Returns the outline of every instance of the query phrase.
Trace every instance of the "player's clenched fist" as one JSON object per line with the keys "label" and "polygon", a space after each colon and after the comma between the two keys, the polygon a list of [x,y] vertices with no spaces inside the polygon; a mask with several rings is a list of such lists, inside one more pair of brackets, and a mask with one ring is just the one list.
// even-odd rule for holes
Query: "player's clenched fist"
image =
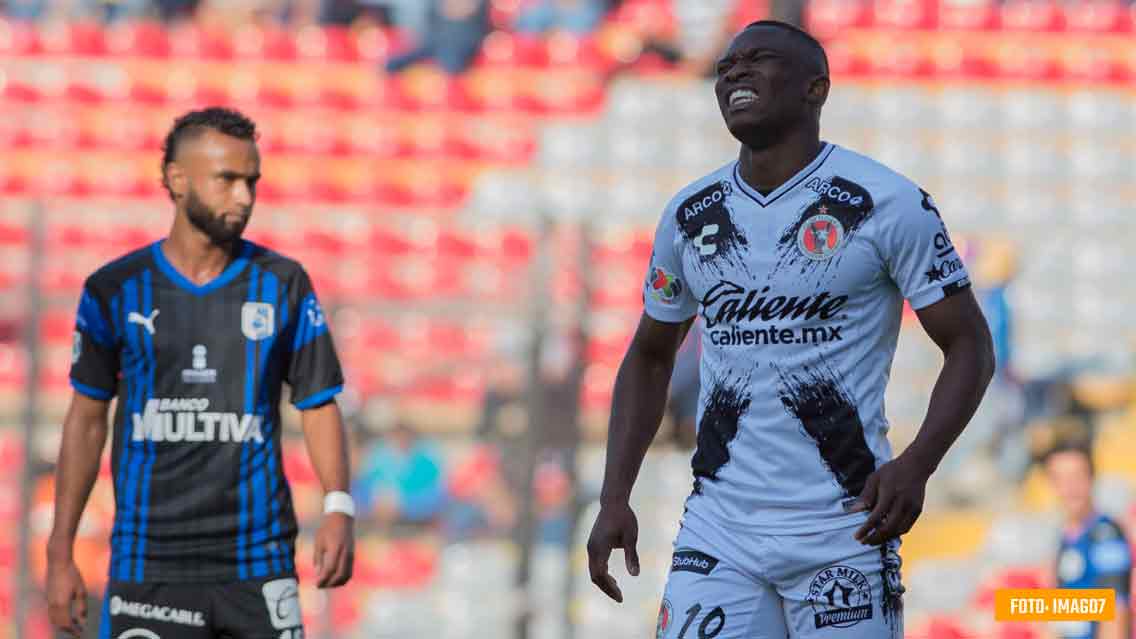
{"label": "player's clenched fist", "polygon": [[638,527],[636,516],[627,502],[602,506],[591,533],[587,546],[591,581],[613,600],[622,603],[622,594],[614,578],[609,574],[608,563],[612,549],[623,548],[627,570],[633,576],[639,576],[639,561],[636,550]]}
{"label": "player's clenched fist", "polygon": [[47,576],[46,591],[49,608],[49,616],[52,624],[62,632],[75,637],[81,637],[87,614],[87,593],[81,576],[73,560],[64,562],[49,562]]}

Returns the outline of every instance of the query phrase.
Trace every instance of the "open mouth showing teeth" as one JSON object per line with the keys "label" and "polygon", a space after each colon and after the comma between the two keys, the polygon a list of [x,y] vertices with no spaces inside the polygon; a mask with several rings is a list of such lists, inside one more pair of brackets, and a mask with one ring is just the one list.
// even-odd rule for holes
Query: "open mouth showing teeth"
{"label": "open mouth showing teeth", "polygon": [[729,107],[737,107],[747,105],[757,101],[757,95],[754,91],[747,89],[737,89],[730,94],[729,99]]}

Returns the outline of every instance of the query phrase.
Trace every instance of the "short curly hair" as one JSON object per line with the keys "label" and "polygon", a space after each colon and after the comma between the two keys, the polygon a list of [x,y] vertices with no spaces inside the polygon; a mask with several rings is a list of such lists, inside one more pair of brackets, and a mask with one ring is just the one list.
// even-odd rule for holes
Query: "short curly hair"
{"label": "short curly hair", "polygon": [[175,158],[180,144],[185,140],[191,139],[210,129],[235,138],[256,142],[259,136],[255,123],[237,110],[216,106],[188,112],[177,118],[162,145],[163,154],[161,167],[162,175],[162,185],[173,200],[173,194],[170,190],[166,174],[166,168]]}

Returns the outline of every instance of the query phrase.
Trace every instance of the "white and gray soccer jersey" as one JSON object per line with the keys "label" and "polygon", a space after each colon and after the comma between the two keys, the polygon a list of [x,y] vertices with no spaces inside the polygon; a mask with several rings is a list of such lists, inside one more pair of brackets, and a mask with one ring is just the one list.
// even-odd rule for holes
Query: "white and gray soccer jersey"
{"label": "white and gray soccer jersey", "polygon": [[930,196],[907,179],[871,159],[827,143],[814,161],[766,197],[742,182],[736,161],[689,185],[670,201],[658,226],[644,294],[645,312],[661,322],[680,322],[701,314],[702,351],[697,446],[693,459],[694,490],[687,503],[684,526],[705,517],[722,526],[780,534],[805,533],[860,523],[866,515],[846,512],[870,473],[891,457],[883,399],[897,342],[904,298],[917,310],[968,288],[970,279]]}

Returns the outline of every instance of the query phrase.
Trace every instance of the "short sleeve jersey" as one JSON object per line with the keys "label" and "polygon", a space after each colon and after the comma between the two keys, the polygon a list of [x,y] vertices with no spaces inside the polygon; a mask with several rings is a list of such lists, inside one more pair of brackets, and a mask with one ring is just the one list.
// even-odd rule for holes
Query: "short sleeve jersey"
{"label": "short sleeve jersey", "polygon": [[[1117,607],[1127,606],[1130,599],[1130,584],[1132,568],[1132,551],[1125,534],[1116,522],[1106,515],[1098,514],[1093,516],[1086,526],[1075,534],[1063,536],[1059,545],[1056,573],[1059,588],[1079,589],[1084,588],[1106,588],[1115,590]],[[1067,622],[1059,625],[1057,634],[1063,639],[1093,639],[1097,638],[1098,624],[1094,622]]]}
{"label": "short sleeve jersey", "polygon": [[692,462],[695,481],[684,524],[708,517],[721,526],[788,534],[811,532],[862,521],[864,514],[846,512],[870,473],[891,457],[883,399],[897,342],[904,298],[917,310],[969,288],[969,278],[931,196],[886,166],[828,142],[811,163],[777,189],[763,196],[741,180],[736,161],[689,185],[668,203],[658,227],[644,292],[645,312],[658,321],[681,322],[700,314],[702,348],[697,446]]}
{"label": "short sleeve jersey", "polygon": [[158,243],[133,252],[101,268],[87,279],[80,298],[73,344],[71,383],[77,392],[101,400],[116,398],[112,451],[116,512],[111,542],[110,578],[138,582],[222,582],[294,574],[293,549],[297,526],[282,466],[279,404],[284,382],[291,387],[291,402],[300,409],[315,408],[333,399],[345,382],[325,319],[308,275],[298,263],[245,240],[238,255],[215,280],[198,286],[173,269]]}

